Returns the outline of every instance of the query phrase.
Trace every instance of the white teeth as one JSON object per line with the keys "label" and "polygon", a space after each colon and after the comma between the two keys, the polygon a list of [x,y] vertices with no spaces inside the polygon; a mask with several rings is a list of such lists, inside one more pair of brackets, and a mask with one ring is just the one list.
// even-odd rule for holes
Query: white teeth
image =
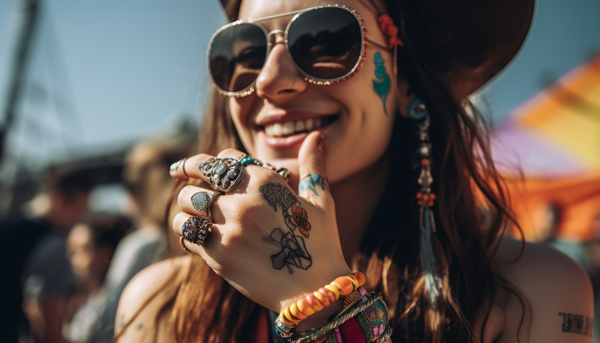
{"label": "white teeth", "polygon": [[277,137],[282,135],[282,124],[280,123],[276,123],[272,125],[272,133],[271,131],[272,136],[276,136]]}
{"label": "white teeth", "polygon": [[295,133],[310,131],[319,127],[323,126],[323,121],[321,117],[316,119],[308,119],[304,120],[290,121],[282,123],[276,123],[264,126],[264,131],[267,136],[278,137],[291,135]]}
{"label": "white teeth", "polygon": [[295,126],[294,122],[286,122],[283,124],[283,128],[282,131],[283,135],[289,135],[294,133],[295,131]]}
{"label": "white teeth", "polygon": [[312,119],[307,119],[305,122],[305,129],[308,130],[312,130],[314,128],[314,124]]}

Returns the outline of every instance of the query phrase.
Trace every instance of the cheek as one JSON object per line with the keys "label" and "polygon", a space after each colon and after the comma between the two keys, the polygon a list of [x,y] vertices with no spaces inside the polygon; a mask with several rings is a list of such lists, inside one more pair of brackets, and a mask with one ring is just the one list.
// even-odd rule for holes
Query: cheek
{"label": "cheek", "polygon": [[252,137],[252,133],[250,119],[252,111],[254,94],[253,94],[244,98],[229,98],[229,111],[236,130],[244,146],[248,151],[249,154],[254,155],[254,138]]}
{"label": "cheek", "polygon": [[374,54],[370,54],[360,72],[346,84],[341,84],[330,94],[343,104],[348,114],[344,120],[343,131],[335,142],[328,143],[328,168],[330,181],[334,182],[373,166],[382,158],[389,145],[393,129],[393,125],[398,107],[397,93],[395,83],[395,78],[392,72],[392,65],[387,60],[391,61],[391,57],[384,57],[383,67],[376,74],[376,67],[374,61]]}

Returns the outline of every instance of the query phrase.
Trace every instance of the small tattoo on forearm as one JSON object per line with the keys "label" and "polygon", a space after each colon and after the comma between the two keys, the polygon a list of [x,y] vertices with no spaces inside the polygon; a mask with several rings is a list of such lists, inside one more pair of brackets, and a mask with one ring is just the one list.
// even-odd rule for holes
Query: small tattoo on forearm
{"label": "small tattoo on forearm", "polygon": [[320,196],[319,192],[317,186],[324,190],[329,190],[329,183],[327,178],[322,176],[312,173],[303,178],[299,183],[299,192],[310,190],[317,196]]}
{"label": "small tattoo on forearm", "polygon": [[125,318],[127,317],[123,314],[122,316],[121,314],[120,320],[120,324],[119,329],[122,329],[125,325],[125,321],[126,323]]}
{"label": "small tattoo on forearm", "polygon": [[562,332],[568,332],[580,334],[587,336],[592,336],[593,322],[593,318],[581,315],[574,314],[568,313],[559,313],[559,315],[563,317]]}
{"label": "small tattoo on forearm", "polygon": [[[273,229],[269,239],[277,243],[281,249],[279,253],[271,255],[273,268],[279,270],[286,266],[289,273],[293,273],[291,266],[306,270],[312,265],[312,258],[306,248],[304,237],[308,238],[311,225],[308,219],[307,211],[301,207],[301,203],[293,192],[287,187],[278,183],[269,183],[259,188],[264,198],[273,209],[277,212],[278,208],[281,208],[284,221],[288,229],[287,233],[279,228]],[[296,234],[296,229],[300,232],[302,236]]]}

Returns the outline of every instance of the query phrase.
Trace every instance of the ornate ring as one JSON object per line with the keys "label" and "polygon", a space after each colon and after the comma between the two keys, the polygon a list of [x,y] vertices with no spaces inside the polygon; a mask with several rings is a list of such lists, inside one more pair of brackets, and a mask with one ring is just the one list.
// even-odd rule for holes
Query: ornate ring
{"label": "ornate ring", "polygon": [[182,237],[190,242],[198,245],[202,245],[205,241],[207,237],[209,231],[212,224],[208,219],[199,216],[195,216],[187,219],[183,225],[182,232]]}
{"label": "ornate ring", "polygon": [[223,194],[219,191],[215,191],[209,196],[207,192],[199,192],[192,195],[191,200],[192,205],[196,210],[200,212],[204,212],[206,217],[209,221],[213,222],[211,210],[212,205],[218,196]]}
{"label": "ornate ring", "polygon": [[234,189],[242,180],[244,175],[244,169],[242,164],[238,160],[231,158],[211,158],[200,165],[199,169],[204,174],[208,181],[217,191],[228,192]]}
{"label": "ornate ring", "polygon": [[283,179],[287,182],[289,178],[290,173],[288,169],[286,168],[278,168],[276,172],[283,177]]}

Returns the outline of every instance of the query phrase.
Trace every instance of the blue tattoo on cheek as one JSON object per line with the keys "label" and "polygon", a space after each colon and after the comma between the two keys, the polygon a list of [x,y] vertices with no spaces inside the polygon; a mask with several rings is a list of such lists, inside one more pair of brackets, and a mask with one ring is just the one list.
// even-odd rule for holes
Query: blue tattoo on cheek
{"label": "blue tattoo on cheek", "polygon": [[315,195],[320,196],[318,191],[316,187],[319,186],[323,189],[328,189],[329,186],[327,178],[314,173],[313,173],[304,177],[300,182],[298,187],[300,192],[308,190],[311,190]]}
{"label": "blue tattoo on cheek", "polygon": [[387,117],[387,111],[386,100],[391,88],[391,80],[389,75],[386,70],[384,63],[385,62],[379,52],[376,52],[374,56],[375,67],[375,76],[378,80],[373,80],[373,88],[376,94],[382,99],[384,112]]}

